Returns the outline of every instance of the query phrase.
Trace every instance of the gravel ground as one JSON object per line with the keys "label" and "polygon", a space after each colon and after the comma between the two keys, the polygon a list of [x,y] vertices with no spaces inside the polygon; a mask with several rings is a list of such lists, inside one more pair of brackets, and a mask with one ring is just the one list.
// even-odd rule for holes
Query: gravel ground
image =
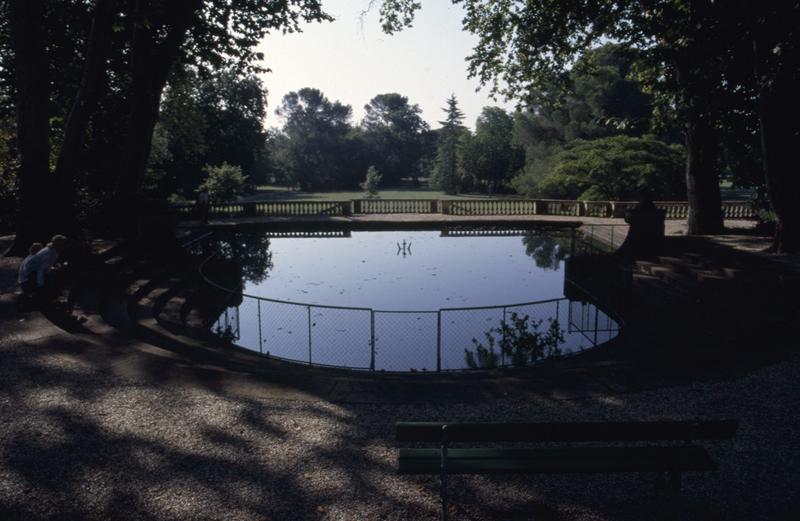
{"label": "gravel ground", "polygon": [[[437,479],[396,475],[393,425],[396,420],[569,420],[737,418],[742,422],[735,441],[712,444],[712,453],[721,463],[720,472],[686,476],[681,507],[684,519],[788,519],[800,510],[796,485],[800,480],[798,423],[800,355],[756,371],[740,379],[575,400],[489,400],[478,403],[368,404],[245,398],[207,388],[113,377],[102,367],[59,352],[57,341],[44,346],[3,335],[0,345],[0,519],[53,519],[57,518],[294,520],[299,519],[437,519]],[[655,487],[652,476],[453,477],[451,487],[456,519],[612,520],[668,518],[666,496]]]}

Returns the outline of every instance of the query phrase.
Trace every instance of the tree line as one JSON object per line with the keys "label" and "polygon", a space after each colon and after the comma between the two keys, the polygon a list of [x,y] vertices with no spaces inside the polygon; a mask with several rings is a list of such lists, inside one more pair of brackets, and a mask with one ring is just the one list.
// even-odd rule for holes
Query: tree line
{"label": "tree line", "polygon": [[[712,0],[617,0],[610,2],[582,0],[536,3],[518,1],[452,0],[464,6],[463,28],[480,39],[468,59],[469,74],[499,94],[537,106],[564,99],[570,84],[568,70],[598,42],[615,42],[635,51],[635,73],[652,97],[655,114],[676,121],[686,150],[685,176],[689,210],[689,233],[719,233],[723,227],[719,181],[726,162],[754,167],[756,177],[766,186],[769,203],[776,216],[775,251],[800,251],[800,178],[797,149],[800,142],[797,87],[800,83],[800,1],[763,2],[759,0],[716,1]],[[390,33],[410,25],[421,4],[415,0],[394,0],[381,3],[383,29]]]}
{"label": "tree line", "polygon": [[[483,0],[456,0],[465,5],[464,28],[480,40],[468,60],[469,73],[497,94],[518,102],[518,113],[486,107],[472,132],[465,128],[455,95],[446,101],[440,126],[432,130],[420,117],[419,108],[399,93],[379,94],[367,106],[364,121],[354,126],[351,108],[310,87],[287,95],[278,108],[285,124],[279,130],[266,130],[262,59],[255,46],[271,31],[298,31],[302,21],[330,21],[318,0],[261,1],[187,0],[3,0],[0,4],[0,195],[4,214],[15,208],[16,249],[55,232],[73,233],[93,224],[116,234],[133,234],[137,217],[170,195],[190,197],[218,169],[231,165],[253,184],[269,179],[307,190],[357,187],[371,166],[384,185],[425,177],[444,191],[515,191],[527,196],[625,200],[641,196],[688,198],[690,233],[717,233],[722,227],[719,181],[724,174],[741,184],[763,185],[777,224],[775,249],[795,252],[800,246],[800,178],[795,150],[800,138],[796,117],[800,2],[623,0],[600,3],[587,0],[571,0],[547,5]],[[410,23],[420,3],[410,0],[380,2],[384,30],[390,33]]]}
{"label": "tree line", "polygon": [[365,117],[359,125],[352,125],[352,107],[329,99],[317,89],[307,88],[287,95],[276,112],[285,118],[284,126],[270,134],[264,156],[268,158],[267,174],[280,184],[305,190],[355,189],[371,165],[381,174],[383,186],[394,186],[403,178],[427,178],[431,186],[451,194],[459,192],[500,193],[514,192],[530,197],[575,199],[636,200],[644,194],[661,199],[682,199],[686,197],[683,167],[686,157],[675,122],[657,114],[652,95],[646,92],[646,86],[631,75],[635,57],[631,49],[613,43],[589,50],[570,71],[568,95],[533,98],[520,110],[510,113],[499,107],[485,107],[475,122],[474,132],[467,128],[455,94],[446,99],[438,128],[433,129],[421,118],[421,109],[399,93],[378,94],[365,107]]}

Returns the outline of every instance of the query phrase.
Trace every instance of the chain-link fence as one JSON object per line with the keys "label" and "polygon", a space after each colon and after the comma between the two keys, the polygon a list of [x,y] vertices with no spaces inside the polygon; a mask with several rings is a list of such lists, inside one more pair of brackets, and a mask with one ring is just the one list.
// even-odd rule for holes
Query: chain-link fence
{"label": "chain-link fence", "polygon": [[555,355],[569,355],[608,341],[618,334],[620,327],[617,321],[589,300],[572,300],[565,298],[503,306],[441,309],[436,311],[398,311],[314,305],[269,299],[244,295],[240,306],[228,308],[218,319],[212,330],[226,332],[227,338],[238,345],[269,356],[308,364],[383,371],[447,371],[476,367],[469,363],[470,353],[474,356],[481,347],[495,346],[496,361],[492,366],[508,366],[520,364],[511,355],[512,349],[530,349],[530,343],[552,341],[556,349],[525,359],[531,362]]}

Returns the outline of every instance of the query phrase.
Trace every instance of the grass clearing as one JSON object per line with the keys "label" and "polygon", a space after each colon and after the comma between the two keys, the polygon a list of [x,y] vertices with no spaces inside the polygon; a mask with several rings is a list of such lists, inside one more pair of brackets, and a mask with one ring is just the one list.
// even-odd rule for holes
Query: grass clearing
{"label": "grass clearing", "polygon": [[[245,197],[244,201],[331,201],[365,199],[365,193],[361,191],[302,192],[274,186],[258,186],[256,194]],[[385,199],[416,199],[459,200],[517,198],[513,195],[501,196],[491,196],[480,194],[468,194],[448,195],[443,192],[423,187],[415,188],[409,187],[383,190],[379,191],[378,198]]]}

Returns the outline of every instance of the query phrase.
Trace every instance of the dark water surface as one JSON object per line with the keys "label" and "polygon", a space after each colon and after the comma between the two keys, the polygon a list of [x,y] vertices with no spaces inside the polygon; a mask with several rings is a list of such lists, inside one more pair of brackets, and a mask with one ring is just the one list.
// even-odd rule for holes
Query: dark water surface
{"label": "dark water surface", "polygon": [[[618,326],[609,316],[586,299],[572,300],[565,297],[565,260],[570,256],[574,243],[570,232],[546,232],[537,230],[388,231],[348,232],[338,237],[255,237],[233,236],[220,239],[229,258],[242,264],[243,303],[224,312],[215,328],[229,333],[237,344],[262,353],[307,363],[380,370],[430,371],[468,368],[466,352],[476,350],[474,339],[488,346],[487,333],[499,342],[501,334],[495,329],[516,314],[545,330],[553,320],[564,337],[555,354],[570,354],[609,340],[618,334]],[[496,362],[506,366],[512,362],[503,355]]]}
{"label": "dark water surface", "polygon": [[[492,306],[550,299],[563,297],[564,280],[563,257],[569,245],[561,245],[550,236],[474,237],[447,237],[436,231],[384,231],[380,232],[353,232],[350,238],[270,238],[273,267],[265,280],[257,283],[246,282],[245,294],[281,300],[325,305],[363,307],[385,310],[435,310],[452,307]],[[525,251],[529,246],[532,254],[546,250],[539,264]]]}

